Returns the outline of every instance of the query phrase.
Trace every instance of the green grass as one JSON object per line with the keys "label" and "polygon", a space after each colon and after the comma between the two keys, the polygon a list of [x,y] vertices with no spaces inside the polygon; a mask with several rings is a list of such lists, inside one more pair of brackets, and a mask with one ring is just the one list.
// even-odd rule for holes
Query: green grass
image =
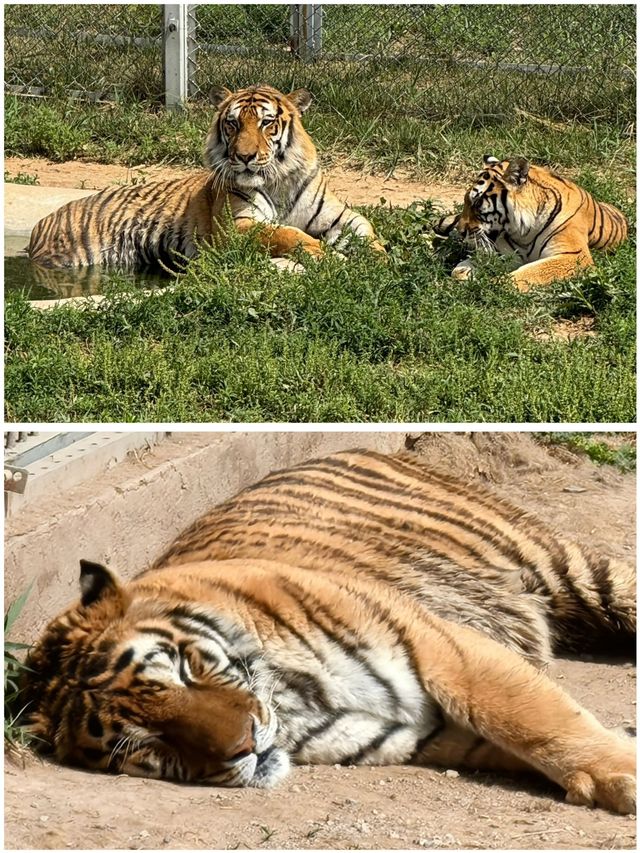
{"label": "green grass", "polygon": [[[480,167],[483,154],[489,152],[500,157],[519,154],[537,162],[552,164],[573,177],[588,165],[595,173],[614,182],[628,194],[635,188],[635,139],[624,128],[596,121],[586,124],[577,121],[556,123],[516,114],[502,124],[478,124],[466,120],[434,119],[396,107],[391,99],[389,104],[367,103],[366,97],[334,83],[317,93],[317,100],[305,117],[305,124],[327,165],[336,163],[386,174],[400,169],[419,179],[465,182]],[[111,108],[74,101],[50,100],[43,102],[8,96],[5,101],[5,156],[46,157],[58,162],[77,159],[131,166],[146,163],[162,163],[196,167],[200,165],[203,142],[212,116],[211,108],[196,104],[177,114],[143,104],[115,105]]]}
{"label": "green grass", "polygon": [[[367,212],[391,248],[386,265],[361,245],[344,261],[332,254],[319,263],[307,258],[305,275],[278,274],[251,238],[232,237],[225,251],[205,250],[171,291],[133,300],[124,294],[130,286],[114,278],[113,293],[100,307],[80,311],[66,306],[42,313],[31,309],[24,297],[8,295],[5,321],[6,343],[5,396],[7,421],[193,422],[198,421],[384,422],[388,421],[519,422],[631,422],[635,420],[635,250],[632,240],[610,256],[599,256],[596,268],[570,283],[560,283],[523,296],[505,282],[500,258],[489,259],[474,282],[462,284],[450,280],[451,252],[436,254],[421,232],[434,214],[428,204],[390,211],[375,207]],[[573,318],[594,313],[597,336],[568,342],[537,336],[560,318]]]}
{"label": "green grass", "polygon": [[12,183],[26,185],[38,185],[39,183],[38,174],[32,175],[28,173],[18,172],[17,174],[12,176],[9,172],[5,170],[4,175],[4,183]]}
{"label": "green grass", "polygon": [[611,465],[625,472],[636,470],[636,451],[635,436],[627,436],[616,433],[567,433],[555,432],[544,435],[543,441],[547,443],[564,445],[587,456],[592,461],[600,465]]}

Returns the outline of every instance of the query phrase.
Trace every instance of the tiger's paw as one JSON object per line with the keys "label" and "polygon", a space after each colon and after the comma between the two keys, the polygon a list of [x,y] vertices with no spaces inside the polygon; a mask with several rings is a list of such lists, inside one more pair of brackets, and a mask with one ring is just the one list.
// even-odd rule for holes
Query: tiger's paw
{"label": "tiger's paw", "polygon": [[635,777],[632,773],[606,772],[596,775],[581,771],[576,771],[564,782],[567,790],[566,801],[571,804],[602,807],[621,814],[633,814],[636,810],[636,782]]}
{"label": "tiger's paw", "polygon": [[281,272],[287,272],[295,274],[300,274],[305,272],[304,266],[291,258],[280,257],[270,258],[271,263]]}
{"label": "tiger's paw", "polygon": [[469,280],[473,275],[474,270],[471,259],[465,259],[456,265],[452,271],[451,276],[455,279],[460,281]]}

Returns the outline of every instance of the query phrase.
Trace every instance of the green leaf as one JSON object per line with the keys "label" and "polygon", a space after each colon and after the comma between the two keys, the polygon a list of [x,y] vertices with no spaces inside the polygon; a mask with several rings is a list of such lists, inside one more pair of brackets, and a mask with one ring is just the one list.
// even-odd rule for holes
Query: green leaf
{"label": "green leaf", "polygon": [[4,631],[5,637],[10,630],[22,611],[35,581],[32,581],[28,588],[11,604],[5,614],[4,621]]}

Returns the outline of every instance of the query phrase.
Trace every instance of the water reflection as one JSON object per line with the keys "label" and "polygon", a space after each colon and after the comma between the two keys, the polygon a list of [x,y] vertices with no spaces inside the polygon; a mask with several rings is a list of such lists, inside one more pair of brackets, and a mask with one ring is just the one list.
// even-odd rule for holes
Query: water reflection
{"label": "water reflection", "polygon": [[108,285],[120,281],[134,284],[142,289],[152,289],[165,287],[173,281],[173,277],[161,271],[145,272],[129,272],[106,270],[100,267],[92,267],[76,269],[48,269],[32,264],[23,249],[29,238],[5,238],[5,253],[4,279],[5,293],[21,291],[31,300],[48,300],[95,295],[103,293]]}

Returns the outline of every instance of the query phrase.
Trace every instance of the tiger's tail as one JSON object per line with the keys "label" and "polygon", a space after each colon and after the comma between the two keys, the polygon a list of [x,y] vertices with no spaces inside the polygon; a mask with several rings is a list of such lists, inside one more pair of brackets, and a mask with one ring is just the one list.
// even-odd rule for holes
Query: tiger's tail
{"label": "tiger's tail", "polygon": [[460,218],[460,214],[451,213],[453,214],[448,214],[442,217],[433,225],[433,229],[436,235],[440,237],[449,237],[457,228]]}
{"label": "tiger's tail", "polygon": [[633,653],[635,649],[636,615],[636,574],[634,565],[620,560],[600,556],[576,545],[557,542],[546,565],[529,566],[522,571],[522,580],[526,591],[540,596],[545,602],[555,648],[566,651],[579,651],[592,650],[598,652]]}

